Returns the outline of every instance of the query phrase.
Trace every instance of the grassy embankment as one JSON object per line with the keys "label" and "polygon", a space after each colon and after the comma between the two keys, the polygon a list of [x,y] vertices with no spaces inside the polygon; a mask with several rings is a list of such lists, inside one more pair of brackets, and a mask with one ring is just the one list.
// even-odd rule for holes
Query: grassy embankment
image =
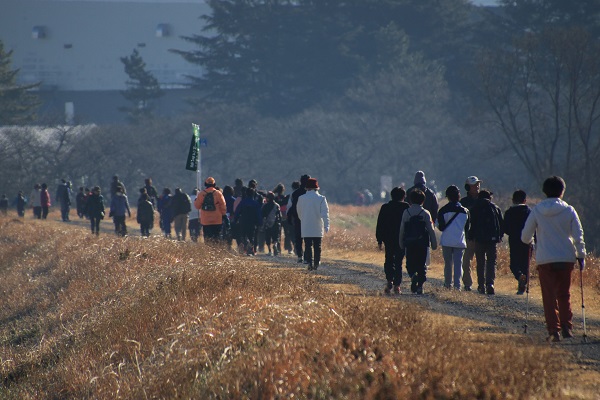
{"label": "grassy embankment", "polygon": [[[449,325],[437,323],[413,305],[385,297],[351,296],[336,293],[319,284],[319,278],[293,266],[270,267],[251,259],[197,244],[176,242],[157,237],[142,240],[137,237],[120,239],[111,235],[91,236],[86,229],[56,222],[56,217],[44,222],[0,217],[0,305],[0,369],[2,376],[0,398],[15,399],[75,398],[292,398],[396,398],[560,398],[558,358],[562,355],[547,347],[521,346],[510,340],[472,343]],[[366,256],[376,248],[371,232],[359,220],[371,221],[374,209],[356,210],[332,206],[336,227],[325,241],[329,254],[346,255],[351,248]]]}

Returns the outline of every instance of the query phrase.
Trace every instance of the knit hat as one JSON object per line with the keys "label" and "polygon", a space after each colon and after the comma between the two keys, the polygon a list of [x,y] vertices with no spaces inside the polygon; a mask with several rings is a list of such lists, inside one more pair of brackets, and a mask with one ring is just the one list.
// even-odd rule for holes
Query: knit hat
{"label": "knit hat", "polygon": [[419,185],[420,184],[424,185],[426,184],[426,180],[425,175],[423,171],[417,171],[415,175],[414,182],[415,185]]}
{"label": "knit hat", "polygon": [[318,182],[319,181],[315,178],[309,178],[307,180],[305,188],[308,189],[319,189]]}

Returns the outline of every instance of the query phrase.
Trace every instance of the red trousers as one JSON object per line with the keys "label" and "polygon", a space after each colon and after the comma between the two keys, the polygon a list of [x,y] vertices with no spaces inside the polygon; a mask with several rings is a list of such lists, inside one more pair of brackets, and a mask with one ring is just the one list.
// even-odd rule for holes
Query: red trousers
{"label": "red trousers", "polygon": [[538,265],[538,269],[545,317],[548,333],[551,334],[558,332],[562,329],[573,329],[572,320],[573,314],[571,308],[570,296],[571,276],[574,267],[574,263],[553,263]]}

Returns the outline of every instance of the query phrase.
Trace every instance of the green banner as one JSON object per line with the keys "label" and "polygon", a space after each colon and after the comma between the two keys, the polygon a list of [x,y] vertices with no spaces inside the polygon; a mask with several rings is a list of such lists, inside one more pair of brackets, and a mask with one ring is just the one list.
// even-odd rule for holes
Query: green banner
{"label": "green banner", "polygon": [[199,148],[199,126],[196,124],[192,124],[193,130],[193,135],[190,146],[188,154],[186,166],[186,170],[196,171],[198,170]]}

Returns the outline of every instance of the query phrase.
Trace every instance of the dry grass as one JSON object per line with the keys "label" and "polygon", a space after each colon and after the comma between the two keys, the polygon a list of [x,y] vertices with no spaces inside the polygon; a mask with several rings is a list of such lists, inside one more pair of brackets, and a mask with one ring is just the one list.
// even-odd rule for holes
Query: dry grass
{"label": "dry grass", "polygon": [[[533,346],[519,346],[508,340],[474,343],[447,325],[432,323],[429,315],[414,305],[385,298],[343,295],[323,288],[315,277],[293,268],[271,268],[257,262],[199,244],[173,242],[158,238],[143,239],[88,236],[88,231],[54,222],[0,218],[0,277],[3,289],[0,296],[0,369],[2,380],[0,398],[12,399],[87,398],[311,398],[389,399],[406,398],[559,398],[557,352]],[[326,245],[331,249],[377,251],[365,227],[332,233]]]}

